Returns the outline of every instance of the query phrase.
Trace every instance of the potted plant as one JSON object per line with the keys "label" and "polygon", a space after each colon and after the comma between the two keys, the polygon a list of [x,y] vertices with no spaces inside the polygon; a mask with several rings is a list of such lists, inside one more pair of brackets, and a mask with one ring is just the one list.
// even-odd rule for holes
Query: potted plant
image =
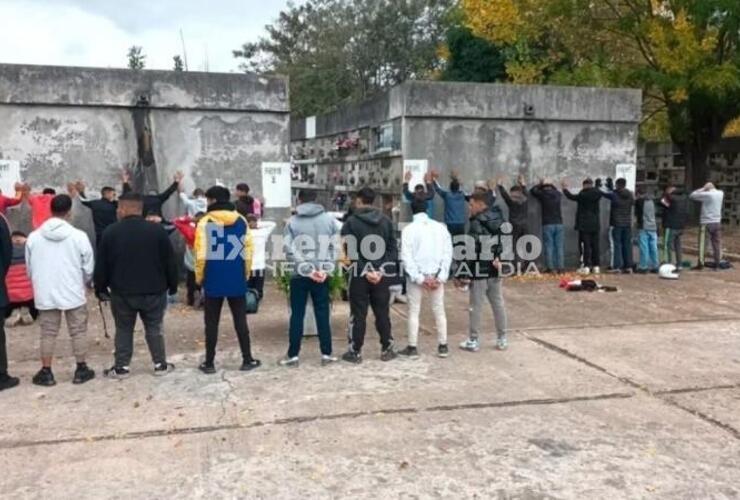
{"label": "potted plant", "polygon": [[[330,306],[333,307],[334,301],[342,300],[346,287],[346,278],[340,266],[337,266],[337,270],[328,277]],[[316,326],[314,310],[311,300],[307,301],[306,313],[304,319],[304,336],[314,336],[318,334]],[[292,274],[283,270],[277,270],[275,277],[277,286],[285,295],[290,308],[290,285]]]}

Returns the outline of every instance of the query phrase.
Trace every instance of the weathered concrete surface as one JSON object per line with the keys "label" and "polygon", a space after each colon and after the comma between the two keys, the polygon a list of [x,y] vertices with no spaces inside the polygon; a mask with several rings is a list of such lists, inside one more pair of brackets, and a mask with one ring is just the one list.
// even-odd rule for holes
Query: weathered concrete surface
{"label": "weathered concrete surface", "polygon": [[[435,339],[428,309],[423,309],[422,359],[380,363],[375,333],[370,330],[364,365],[320,368],[317,341],[307,338],[299,370],[282,370],[273,363],[285,351],[287,322],[284,298],[272,287],[261,314],[249,318],[256,352],[266,365],[254,374],[239,374],[235,340],[228,316],[223,317],[218,375],[207,378],[195,370],[203,351],[201,314],[176,307],[167,314],[168,352],[179,368],[166,379],[152,378],[141,331],[137,336],[133,377],[123,383],[97,380],[79,388],[70,384],[72,363],[64,334],[59,338],[56,388],[44,389],[30,385],[38,346],[36,326],[9,330],[11,370],[23,377],[22,387],[0,395],[0,466],[4,472],[0,485],[4,498],[30,498],[45,495],[57,498],[137,498],[157,494],[182,498],[455,497],[478,498],[734,498],[740,496],[736,478],[740,469],[740,319],[734,298],[740,288],[740,272],[685,273],[679,282],[664,282],[652,276],[606,276],[602,281],[620,286],[619,294],[566,293],[552,281],[511,281],[505,288],[511,319],[511,348],[507,353],[494,352],[488,332],[481,353],[468,355],[453,348],[464,338],[467,319],[465,293],[447,291],[452,356],[445,361],[434,357]],[[103,338],[99,314],[91,311],[92,364],[97,370],[110,363],[112,344]],[[333,317],[335,350],[343,350],[347,304],[336,304]],[[395,337],[404,346],[405,305],[394,306]]]}
{"label": "weathered concrete surface", "polygon": [[[156,171],[149,189],[164,190],[172,181],[173,174],[179,169],[187,173],[185,188],[190,191],[197,186],[207,188],[218,180],[232,188],[237,182],[248,182],[258,196],[261,192],[261,163],[268,161],[287,161],[289,157],[289,111],[287,80],[279,77],[262,77],[250,74],[177,73],[171,72],[14,65],[0,65],[0,158],[20,161],[22,178],[38,189],[48,186],[63,190],[68,182],[80,179],[86,182],[92,197],[105,185],[119,186],[122,168],[134,169],[139,161],[137,138],[141,131],[134,126],[134,114],[146,110],[151,126],[152,148]],[[89,211],[81,207],[76,213],[76,223],[85,228],[91,227]],[[171,217],[184,211],[174,196],[165,207],[165,215]],[[16,216],[12,221],[21,228],[25,219]],[[149,104],[143,108],[137,105],[143,95]]]}

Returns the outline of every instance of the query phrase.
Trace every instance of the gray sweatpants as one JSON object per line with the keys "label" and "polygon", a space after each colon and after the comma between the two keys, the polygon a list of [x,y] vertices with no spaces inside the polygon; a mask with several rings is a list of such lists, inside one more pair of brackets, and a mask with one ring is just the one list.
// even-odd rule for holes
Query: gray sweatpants
{"label": "gray sweatpants", "polygon": [[41,338],[40,345],[42,358],[52,357],[54,354],[56,339],[61,327],[62,316],[66,318],[67,327],[71,340],[73,353],[77,362],[84,362],[87,352],[87,333],[88,311],[86,304],[77,308],[65,311],[57,309],[39,311],[39,323],[41,334]]}
{"label": "gray sweatpants", "polygon": [[500,278],[472,280],[470,287],[470,306],[469,310],[470,330],[470,339],[478,339],[480,335],[481,321],[481,315],[486,299],[490,305],[494,316],[496,331],[499,338],[506,337],[507,319],[502,289],[503,284]]}

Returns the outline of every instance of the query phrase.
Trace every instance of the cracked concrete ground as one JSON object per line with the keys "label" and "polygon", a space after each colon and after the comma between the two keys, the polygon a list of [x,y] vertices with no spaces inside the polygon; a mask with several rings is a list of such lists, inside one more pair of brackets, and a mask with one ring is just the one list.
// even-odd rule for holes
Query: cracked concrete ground
{"label": "cracked concrete ground", "polygon": [[[480,354],[467,354],[453,347],[465,338],[467,308],[465,294],[450,290],[446,294],[452,356],[445,360],[434,357],[435,339],[430,311],[423,309],[422,358],[380,363],[376,333],[370,331],[363,365],[320,367],[317,341],[307,338],[299,369],[279,369],[274,362],[285,352],[287,315],[284,296],[272,288],[259,316],[250,318],[255,352],[265,366],[250,374],[240,374],[237,342],[225,313],[218,355],[219,374],[208,377],[196,371],[203,350],[201,314],[180,308],[171,308],[167,318],[168,350],[178,369],[168,377],[153,378],[142,333],[138,332],[133,377],[123,382],[97,380],[80,387],[70,384],[73,366],[65,333],[60,336],[55,371],[59,385],[46,390],[29,384],[37,367],[38,330],[34,327],[9,330],[10,369],[24,379],[20,388],[0,394],[0,490],[3,498],[344,498],[740,498],[740,272],[685,273],[679,282],[660,281],[653,276],[607,276],[602,281],[620,286],[620,293],[565,293],[552,281],[511,281],[504,287],[510,313],[511,349],[504,353],[493,350],[489,335]],[[100,316],[91,310],[91,365],[99,371],[111,361],[112,342],[103,338]],[[335,350],[345,349],[347,304],[335,304],[333,319]],[[394,306],[395,338],[404,346],[405,305]]]}

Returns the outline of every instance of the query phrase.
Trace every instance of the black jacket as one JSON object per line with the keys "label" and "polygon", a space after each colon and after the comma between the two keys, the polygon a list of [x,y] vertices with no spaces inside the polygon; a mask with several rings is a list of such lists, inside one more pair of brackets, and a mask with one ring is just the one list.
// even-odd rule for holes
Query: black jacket
{"label": "black jacket", "polygon": [[522,186],[520,194],[513,193],[509,193],[504,186],[499,185],[498,188],[501,195],[509,209],[509,221],[514,227],[526,228],[528,224],[528,200],[526,187]]}
{"label": "black jacket", "polygon": [[633,218],[632,215],[632,210],[634,203],[634,195],[630,190],[625,188],[604,193],[604,196],[608,197],[611,201],[610,222],[610,226],[617,227],[631,227]]}
{"label": "black jacket", "polygon": [[542,213],[542,225],[551,225],[562,224],[561,201],[561,194],[556,187],[550,184],[538,185],[531,188],[530,193],[540,201]]}
{"label": "black jacket", "polygon": [[152,215],[162,215],[162,206],[178,189],[179,184],[177,182],[173,182],[164,192],[157,194],[143,196],[143,216]]}
{"label": "black jacket", "polygon": [[245,197],[238,197],[235,203],[236,211],[241,215],[245,217],[250,214],[254,214],[254,199],[250,195]]}
{"label": "black jacket", "polygon": [[[92,216],[96,238],[96,242],[99,243],[103,232],[107,227],[117,222],[117,215],[118,201],[110,201],[104,198],[93,200],[81,199],[86,197],[84,191],[79,193],[81,198],[80,202],[92,211]],[[122,192],[125,193],[131,191],[129,183],[124,183]]]}
{"label": "black jacket", "polygon": [[660,204],[663,209],[662,218],[662,224],[664,229],[684,230],[689,217],[689,201],[687,196],[683,192],[675,191],[673,194],[664,196],[660,201]]}
{"label": "black jacket", "polygon": [[500,208],[494,205],[487,210],[471,217],[467,236],[472,238],[475,243],[475,255],[468,255],[465,263],[457,267],[453,277],[461,279],[485,279],[498,277],[499,273],[492,263],[494,259],[500,257],[502,250],[500,241],[494,243],[485,240],[492,238],[500,238],[501,225],[505,222]]}
{"label": "black jacket", "polygon": [[168,291],[171,295],[177,291],[178,277],[178,268],[171,242],[165,230],[158,224],[148,222],[141,217],[133,216],[124,219],[110,226],[104,232],[98,250],[94,274],[94,284],[97,292],[107,292],[109,288],[114,293],[125,295],[139,295],[162,294]]}
{"label": "black jacket", "polygon": [[8,225],[4,217],[0,215],[0,308],[4,308],[9,305],[9,301],[7,293],[6,280],[6,276],[12,260],[13,248]]}
{"label": "black jacket", "polygon": [[600,203],[602,196],[602,192],[596,188],[582,189],[578,194],[573,194],[567,189],[563,190],[564,195],[569,199],[577,202],[577,208],[575,226],[576,231],[589,232],[598,232],[600,229]]}
{"label": "black jacket", "polygon": [[[383,270],[386,275],[395,275],[397,270],[398,252],[397,240],[391,220],[377,209],[369,207],[362,207],[354,210],[342,227],[341,236],[352,236],[357,244],[347,245],[347,256],[352,262],[357,264],[356,271],[357,275],[362,275],[368,270]],[[385,250],[381,258],[373,259],[363,255],[361,242],[365,236],[379,236],[385,244]],[[375,251],[374,247],[370,248]]]}

